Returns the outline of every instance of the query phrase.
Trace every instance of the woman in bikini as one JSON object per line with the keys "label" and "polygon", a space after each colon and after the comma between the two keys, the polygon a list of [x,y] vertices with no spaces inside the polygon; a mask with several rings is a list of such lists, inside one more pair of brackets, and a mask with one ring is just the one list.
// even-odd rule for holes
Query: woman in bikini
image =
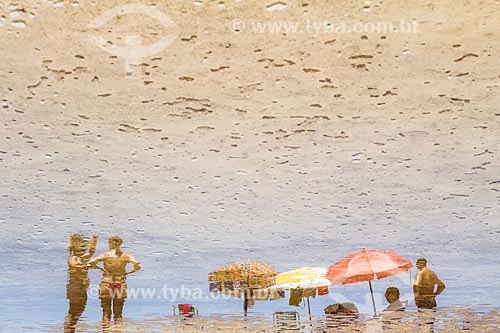
{"label": "woman in bikini", "polygon": [[[100,287],[100,292],[99,297],[101,301],[101,306],[103,310],[103,325],[107,327],[110,322],[112,314],[116,323],[121,323],[122,319],[122,313],[125,301],[127,297],[127,291],[126,276],[140,270],[140,264],[131,254],[125,253],[121,250],[122,239],[117,236],[109,238],[109,251],[98,256],[91,260],[89,264],[92,268],[96,268],[103,271],[103,275]],[[127,272],[126,268],[129,263],[133,265],[132,269]],[[103,268],[96,264],[103,261]]]}

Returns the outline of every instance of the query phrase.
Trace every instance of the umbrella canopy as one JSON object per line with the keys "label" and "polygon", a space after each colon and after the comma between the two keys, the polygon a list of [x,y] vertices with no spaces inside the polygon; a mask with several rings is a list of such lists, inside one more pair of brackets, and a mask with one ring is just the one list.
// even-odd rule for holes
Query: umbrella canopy
{"label": "umbrella canopy", "polygon": [[331,285],[331,282],[325,276],[327,271],[326,268],[320,267],[304,267],[277,274],[276,279],[276,284],[270,288],[286,289],[303,288],[312,288]]}
{"label": "umbrella canopy", "polygon": [[273,285],[275,281],[276,272],[273,265],[260,261],[254,260],[250,260],[245,262],[238,262],[230,264],[213,272],[209,273],[208,278],[209,282],[221,282],[227,284],[232,284],[234,289],[238,289],[243,290],[249,288],[255,289],[268,287]]}
{"label": "umbrella canopy", "polygon": [[211,292],[219,292],[239,296],[242,292],[245,298],[244,305],[245,316],[247,314],[248,304],[248,298],[252,296],[254,290],[264,289],[275,284],[276,272],[273,265],[261,261],[253,260],[233,263],[209,273],[208,278]]}
{"label": "umbrella canopy", "polygon": [[393,251],[376,250],[364,250],[360,252],[350,254],[346,257],[335,264],[329,267],[326,276],[333,284],[345,284],[365,281],[369,282],[373,305],[375,314],[376,311],[371,283],[375,276],[379,279],[395,275],[407,271],[412,267],[412,263]]}
{"label": "umbrella canopy", "polygon": [[[287,289],[289,290],[298,288],[307,289],[330,286],[331,282],[325,276],[327,271],[326,268],[320,267],[304,267],[281,273],[276,276],[276,284],[268,289]],[[307,295],[307,299],[309,318],[311,319],[310,301]]]}

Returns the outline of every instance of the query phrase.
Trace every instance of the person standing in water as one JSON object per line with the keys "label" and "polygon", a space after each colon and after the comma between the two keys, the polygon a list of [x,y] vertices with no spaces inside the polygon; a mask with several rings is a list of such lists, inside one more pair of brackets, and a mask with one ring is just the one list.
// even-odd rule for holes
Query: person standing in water
{"label": "person standing in water", "polygon": [[[415,300],[415,303],[419,309],[431,309],[437,307],[436,300],[436,296],[440,294],[445,289],[445,285],[437,276],[434,272],[426,267],[427,261],[425,258],[419,258],[416,262],[416,266],[419,271],[416,273],[415,282],[413,287]],[[437,287],[435,290],[435,285]]]}
{"label": "person standing in water", "polygon": [[[69,301],[69,308],[64,325],[64,333],[73,333],[78,320],[84,311],[87,303],[87,290],[89,286],[88,270],[89,266],[88,261],[95,254],[98,235],[94,234],[90,242],[84,239],[83,235],[79,234],[71,234],[68,249],[69,253],[68,262],[67,298]],[[90,251],[87,253],[87,248]]]}
{"label": "person standing in water", "polygon": [[[89,262],[92,268],[102,269],[103,275],[99,290],[99,297],[101,301],[101,306],[103,310],[103,323],[109,323],[113,314],[115,323],[121,323],[123,308],[127,294],[126,276],[141,269],[140,264],[131,254],[124,253],[121,249],[122,240],[119,236],[114,236],[109,239],[109,251],[98,256]],[[126,271],[126,267],[130,262],[133,266],[129,272]],[[103,267],[96,265],[100,262],[103,262]]]}

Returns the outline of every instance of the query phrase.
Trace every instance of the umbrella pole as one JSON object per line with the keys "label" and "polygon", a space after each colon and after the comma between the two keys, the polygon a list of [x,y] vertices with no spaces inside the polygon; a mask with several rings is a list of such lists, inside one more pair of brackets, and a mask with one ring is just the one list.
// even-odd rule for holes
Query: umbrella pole
{"label": "umbrella pole", "polygon": [[[307,299],[308,311],[309,316],[309,320],[312,321],[310,305],[310,298],[308,295]],[[311,321],[311,326],[312,324],[312,323]]]}
{"label": "umbrella pole", "polygon": [[376,314],[376,309],[374,299],[373,291],[371,282],[369,279],[368,283],[369,281],[369,286],[371,294],[372,302],[375,316]]}
{"label": "umbrella pole", "polygon": [[247,317],[248,307],[248,301],[247,290],[245,290],[244,295],[244,316]]}

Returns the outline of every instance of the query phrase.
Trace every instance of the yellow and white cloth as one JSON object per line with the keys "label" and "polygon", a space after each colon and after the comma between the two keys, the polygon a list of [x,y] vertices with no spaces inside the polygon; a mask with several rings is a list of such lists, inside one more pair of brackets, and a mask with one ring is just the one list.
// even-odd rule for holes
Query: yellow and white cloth
{"label": "yellow and white cloth", "polygon": [[271,289],[287,289],[304,288],[302,289],[322,287],[331,285],[331,281],[326,278],[327,269],[322,267],[304,267],[281,273],[276,276],[276,284],[268,288]]}

